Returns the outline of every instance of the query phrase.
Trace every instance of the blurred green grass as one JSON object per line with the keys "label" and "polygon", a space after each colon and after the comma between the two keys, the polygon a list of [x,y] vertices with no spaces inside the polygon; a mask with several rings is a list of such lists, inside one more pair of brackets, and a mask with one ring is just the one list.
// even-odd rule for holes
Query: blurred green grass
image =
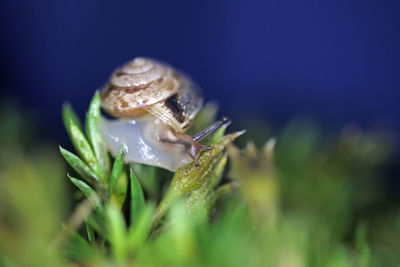
{"label": "blurred green grass", "polygon": [[[124,197],[116,200],[116,205],[104,205],[105,221],[94,221],[87,226],[94,234],[89,238],[84,224],[67,236],[60,246],[54,246],[56,240],[68,224],[71,205],[79,206],[74,195],[69,194],[66,174],[67,168],[57,150],[57,144],[35,143],[34,131],[27,131],[28,119],[18,110],[11,110],[7,107],[0,112],[0,131],[2,138],[0,152],[0,266],[108,266],[112,265],[157,266],[226,266],[400,266],[400,216],[398,204],[386,193],[384,185],[386,163],[391,159],[394,141],[390,134],[380,131],[363,132],[353,127],[344,128],[340,134],[328,136],[321,133],[317,126],[309,121],[295,120],[272,138],[268,133],[256,133],[253,139],[265,140],[266,146],[256,145],[249,141],[252,132],[240,138],[241,147],[230,145],[227,150],[228,164],[215,183],[226,185],[232,184],[237,189],[219,198],[204,198],[201,187],[172,202],[160,227],[149,233],[154,204],[160,202],[168,189],[173,174],[153,167],[135,164],[131,166],[143,189],[146,203],[140,214],[129,218],[129,211],[136,202]],[[203,112],[194,128],[200,129],[214,118],[215,106],[210,105]],[[208,215],[188,208],[188,203],[195,203],[200,198],[211,206]],[[79,176],[73,169],[67,169],[72,176]],[[211,191],[216,196],[224,188]],[[129,187],[128,194],[138,188]],[[84,195],[78,193],[78,198],[84,200]],[[100,195],[102,189],[95,188]],[[121,186],[126,189],[125,181]]]}

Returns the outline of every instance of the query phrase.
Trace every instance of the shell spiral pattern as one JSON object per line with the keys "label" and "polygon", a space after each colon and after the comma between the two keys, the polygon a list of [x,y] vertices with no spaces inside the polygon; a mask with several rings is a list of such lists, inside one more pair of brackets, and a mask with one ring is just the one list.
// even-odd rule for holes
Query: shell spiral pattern
{"label": "shell spiral pattern", "polygon": [[134,117],[139,116],[146,112],[144,108],[164,100],[178,92],[181,85],[181,81],[179,75],[174,69],[167,65],[159,62],[152,59],[139,57],[127,63],[113,72],[109,81],[101,91],[102,105],[103,109],[111,115],[117,117]]}

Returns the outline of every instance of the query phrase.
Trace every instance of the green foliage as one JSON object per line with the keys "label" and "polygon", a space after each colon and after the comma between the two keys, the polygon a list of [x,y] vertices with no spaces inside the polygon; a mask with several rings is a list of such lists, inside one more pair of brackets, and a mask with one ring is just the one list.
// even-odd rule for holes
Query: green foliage
{"label": "green foliage", "polygon": [[83,162],[79,157],[65,149],[60,146],[60,151],[62,155],[64,158],[75,171],[83,178],[88,182],[92,184],[99,180],[97,176],[92,169]]}
{"label": "green foliage", "polygon": [[98,123],[100,115],[100,97],[99,92],[96,92],[90,104],[89,109],[86,120],[86,132],[91,145],[92,145],[99,167],[100,173],[100,177],[106,178],[110,170],[110,160],[105,142],[103,140],[98,130]]}
{"label": "green foliage", "polygon": [[110,175],[109,188],[109,194],[112,194],[113,192],[114,187],[117,180],[121,175],[123,171],[124,163],[124,150],[122,146],[114,162],[112,170]]}
{"label": "green foliage", "polygon": [[70,105],[64,105],[63,110],[63,116],[64,124],[76,150],[84,162],[86,162],[91,169],[99,176],[101,176],[101,168],[96,158],[91,146],[85,136],[82,130],[81,124],[75,113],[72,109]]}
{"label": "green foliage", "polygon": [[104,217],[104,209],[102,204],[101,199],[97,193],[88,185],[84,182],[75,178],[71,177],[69,177],[69,178],[74,185],[81,190],[84,195],[89,199],[92,204],[94,208],[94,210],[99,217]]}
{"label": "green foliage", "polygon": [[144,194],[141,187],[140,183],[136,177],[133,171],[131,169],[130,174],[130,178],[131,188],[130,186],[131,192],[131,203],[130,220],[131,222],[135,222],[145,206],[145,201]]}
{"label": "green foliage", "polygon": [[[83,131],[82,124],[70,106],[65,104],[62,118],[77,154],[60,147],[61,155],[70,166],[71,173],[66,180],[64,169],[53,150],[38,148],[29,153],[19,144],[4,146],[0,150],[0,266],[73,266],[77,265],[100,266],[344,266],[395,266],[400,264],[398,249],[400,245],[400,211],[396,203],[385,197],[381,187],[382,170],[389,158],[391,146],[390,139],[377,132],[363,133],[353,129],[345,129],[337,139],[326,139],[312,123],[295,121],[274,138],[270,138],[260,149],[250,142],[242,150],[232,144],[243,132],[224,135],[225,129],[221,129],[204,141],[214,148],[201,154],[199,169],[192,163],[182,167],[174,174],[154,167],[134,163],[125,165],[123,147],[112,162],[97,127],[100,114],[99,96],[97,92],[90,103]],[[215,119],[216,105],[209,104],[205,107],[190,131],[199,131]],[[65,191],[69,179],[81,196],[68,217],[66,205],[72,202]]]}
{"label": "green foliage", "polygon": [[[65,172],[61,160],[58,156],[56,150],[47,145],[34,147],[34,153],[26,153],[23,147],[16,144],[12,146],[1,146],[0,151],[0,266],[59,266],[67,263],[58,253],[48,247],[60,230],[60,225],[65,218],[68,207],[66,188]],[[13,134],[18,135],[18,131]]]}

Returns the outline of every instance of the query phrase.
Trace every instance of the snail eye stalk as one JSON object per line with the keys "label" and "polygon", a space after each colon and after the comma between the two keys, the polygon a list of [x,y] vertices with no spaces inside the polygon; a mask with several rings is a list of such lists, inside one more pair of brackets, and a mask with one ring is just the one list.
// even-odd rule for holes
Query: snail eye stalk
{"label": "snail eye stalk", "polygon": [[229,125],[231,122],[230,118],[227,116],[223,116],[222,119],[215,122],[205,129],[193,136],[193,141],[199,141],[206,137],[209,134],[217,130],[221,127],[225,125]]}

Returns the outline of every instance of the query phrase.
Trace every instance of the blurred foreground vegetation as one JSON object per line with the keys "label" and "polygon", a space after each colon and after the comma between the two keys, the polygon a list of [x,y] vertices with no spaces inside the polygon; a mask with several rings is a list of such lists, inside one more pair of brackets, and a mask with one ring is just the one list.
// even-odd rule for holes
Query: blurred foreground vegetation
{"label": "blurred foreground vegetation", "polygon": [[[6,107],[0,114],[0,224],[0,266],[130,266],[357,266],[400,266],[400,210],[398,204],[385,192],[387,165],[392,156],[393,140],[381,132],[362,132],[353,128],[344,129],[340,135],[329,138],[321,134],[313,124],[293,122],[273,138],[264,135],[265,144],[259,147],[248,141],[251,131],[237,140],[244,145],[239,147],[230,143],[236,136],[228,135],[222,139],[222,131],[207,140],[216,147],[213,153],[203,153],[200,161],[202,167],[185,166],[175,174],[157,168],[135,164],[128,166],[122,164],[123,150],[115,161],[102,152],[102,145],[94,127],[99,112],[95,96],[88,113],[85,127],[80,124],[69,106],[64,107],[64,121],[76,150],[60,148],[64,157],[72,167],[67,167],[55,144],[37,143],[32,136],[26,136],[26,120],[15,111],[10,112]],[[193,131],[201,129],[215,119],[215,106],[208,105],[195,123]],[[69,180],[79,188],[73,189]],[[82,135],[76,134],[76,129],[80,129]]]}

